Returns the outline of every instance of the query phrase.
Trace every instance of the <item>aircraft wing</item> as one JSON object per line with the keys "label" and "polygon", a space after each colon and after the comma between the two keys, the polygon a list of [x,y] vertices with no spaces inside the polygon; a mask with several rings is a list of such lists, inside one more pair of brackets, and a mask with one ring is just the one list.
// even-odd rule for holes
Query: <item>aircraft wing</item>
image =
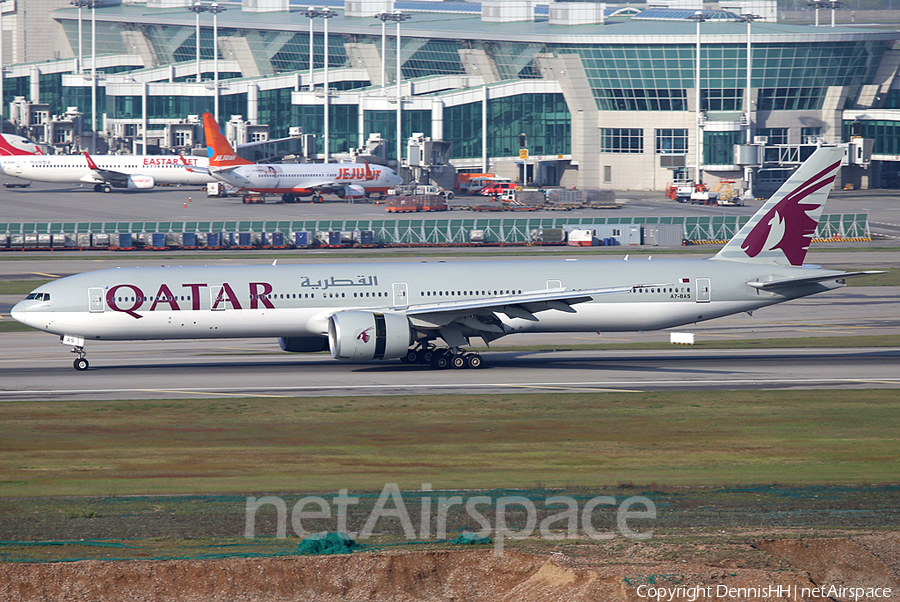
{"label": "aircraft wing", "polygon": [[179,157],[185,169],[189,172],[202,174],[206,175],[210,175],[210,171],[208,167],[193,165],[188,164],[183,155],[179,154]]}
{"label": "aircraft wing", "polygon": [[859,271],[855,272],[832,273],[828,275],[820,275],[805,277],[790,278],[771,281],[753,281],[746,283],[751,287],[763,290],[771,290],[781,288],[812,284],[819,282],[842,280],[847,278],[885,273],[882,271]]}
{"label": "aircraft wing", "polygon": [[451,346],[465,345],[469,336],[479,336],[487,343],[508,334],[509,330],[496,314],[503,314],[510,318],[519,318],[535,322],[539,320],[535,314],[551,309],[574,314],[573,305],[586,302],[597,296],[626,293],[636,288],[671,286],[670,284],[637,284],[625,286],[585,289],[572,289],[560,288],[539,290],[485,298],[411,305],[403,312],[417,328],[438,330],[441,337]]}
{"label": "aircraft wing", "polygon": [[123,185],[127,183],[129,176],[129,174],[114,170],[99,168],[90,156],[85,150],[84,154],[88,164],[89,169],[103,180],[110,183]]}

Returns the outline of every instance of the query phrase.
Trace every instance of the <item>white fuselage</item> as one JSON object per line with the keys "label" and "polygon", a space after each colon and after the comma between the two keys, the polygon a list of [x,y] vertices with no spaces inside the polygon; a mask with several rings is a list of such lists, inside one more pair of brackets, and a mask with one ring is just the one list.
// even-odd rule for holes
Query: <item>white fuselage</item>
{"label": "white fuselage", "polygon": [[[101,170],[108,170],[134,176],[151,176],[156,184],[203,185],[213,180],[208,174],[189,171],[186,166],[208,167],[208,159],[190,156],[182,157],[170,155],[92,155],[91,158]],[[85,155],[16,155],[0,157],[0,168],[6,175],[39,182],[102,184],[107,180],[94,169],[90,168]]]}
{"label": "white fuselage", "polygon": [[403,182],[391,169],[379,165],[353,164],[279,164],[277,165],[242,165],[235,168],[218,171],[214,167],[210,171],[215,178],[237,187],[256,192],[307,195],[317,192],[339,191],[342,187],[359,186],[367,193],[376,192],[382,193]]}

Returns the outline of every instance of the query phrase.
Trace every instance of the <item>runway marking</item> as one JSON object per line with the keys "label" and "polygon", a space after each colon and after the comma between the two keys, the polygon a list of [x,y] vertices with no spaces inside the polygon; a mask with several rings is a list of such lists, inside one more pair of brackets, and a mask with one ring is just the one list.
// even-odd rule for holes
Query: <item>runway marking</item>
{"label": "runway marking", "polygon": [[150,392],[155,392],[167,394],[200,394],[221,396],[222,395],[227,395],[245,397],[281,398],[290,397],[283,395],[272,395],[244,393],[236,393],[218,392],[213,389],[208,391],[200,390],[192,390],[188,389],[182,390],[168,390],[146,389],[138,389],[135,391]]}
{"label": "runway marking", "polygon": [[641,390],[617,389],[597,388],[593,388],[559,385],[528,385],[510,384],[508,385],[498,384],[497,387],[515,388],[542,389],[589,392],[622,392],[641,393],[646,392]]}
{"label": "runway marking", "polygon": [[[318,385],[279,387],[265,387],[266,390],[283,392],[298,391],[336,391],[339,396],[341,391],[388,390],[454,389],[470,389],[477,386],[486,389],[530,388],[537,389],[545,388],[633,387],[637,381],[613,381],[609,382],[515,383],[475,383],[417,384],[347,385],[336,387],[332,384],[325,383]],[[639,381],[645,389],[656,386],[677,386],[681,388],[728,385],[809,386],[828,387],[841,384],[863,384],[868,383],[900,386],[900,378],[889,379],[830,378],[786,379],[742,378],[744,379],[678,380]],[[61,390],[14,390],[0,391],[0,398],[24,395],[66,395],[144,393],[159,393],[163,390],[143,388],[71,389]],[[236,396],[280,397],[275,395],[257,393],[260,387],[235,388],[230,386],[227,391],[214,387],[197,387],[170,391],[184,394],[197,393]],[[632,392],[616,388],[608,392]]]}
{"label": "runway marking", "polygon": [[49,277],[54,278],[58,278],[61,276],[54,274],[36,272],[32,272],[32,274]]}

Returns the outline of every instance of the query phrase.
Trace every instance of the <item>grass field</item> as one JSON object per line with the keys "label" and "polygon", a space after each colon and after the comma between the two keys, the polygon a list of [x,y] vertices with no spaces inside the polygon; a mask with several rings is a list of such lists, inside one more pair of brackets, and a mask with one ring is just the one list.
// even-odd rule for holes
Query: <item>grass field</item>
{"label": "grass field", "polygon": [[900,398],[895,390],[833,391],[635,393],[393,397],[129,401],[115,402],[21,402],[0,404],[0,497],[301,491],[378,490],[392,481],[409,490],[431,482],[436,489],[607,486],[628,483],[668,486],[719,486],[785,483],[796,485],[897,483],[900,472]]}

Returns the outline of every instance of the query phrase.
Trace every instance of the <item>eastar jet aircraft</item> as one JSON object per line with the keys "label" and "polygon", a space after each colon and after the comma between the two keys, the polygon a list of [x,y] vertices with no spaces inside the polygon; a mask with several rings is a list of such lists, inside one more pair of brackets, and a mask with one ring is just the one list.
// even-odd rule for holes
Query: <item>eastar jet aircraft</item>
{"label": "eastar jet aircraft", "polygon": [[189,171],[185,166],[207,168],[208,162],[206,158],[156,155],[96,155],[92,157],[86,153],[77,155],[46,155],[41,153],[35,144],[22,137],[4,134],[0,138],[0,169],[7,175],[31,181],[63,183],[83,183],[94,184],[94,191],[110,192],[112,188],[133,189],[151,189],[157,184],[171,184],[204,185],[212,180],[209,175],[198,171]]}
{"label": "eastar jet aircraft", "polygon": [[[821,146],[718,254],[710,259],[543,260],[504,262],[368,263],[138,268],[108,269],[71,276],[40,286],[10,312],[17,321],[56,335],[77,354],[75,369],[88,369],[84,346],[90,340],[204,339],[242,337],[278,337],[283,351],[314,352],[329,349],[334,358],[345,360],[400,359],[405,362],[429,362],[435,367],[480,367],[482,357],[462,349],[473,336],[489,342],[503,336],[524,332],[642,331],[668,328],[744,312],[841,287],[846,278],[875,272],[839,272],[801,265],[841,162],[842,148]],[[447,346],[434,346],[441,339]]]}
{"label": "eastar jet aircraft", "polygon": [[384,193],[390,188],[402,183],[402,179],[391,169],[380,165],[370,167],[369,163],[339,164],[256,164],[238,157],[222,133],[214,117],[208,113],[203,116],[209,156],[209,173],[218,180],[245,190],[264,193],[281,194],[284,202],[292,203],[305,196],[311,196],[314,202],[322,202],[322,194],[333,193],[340,198],[351,197],[362,197],[373,192]]}

